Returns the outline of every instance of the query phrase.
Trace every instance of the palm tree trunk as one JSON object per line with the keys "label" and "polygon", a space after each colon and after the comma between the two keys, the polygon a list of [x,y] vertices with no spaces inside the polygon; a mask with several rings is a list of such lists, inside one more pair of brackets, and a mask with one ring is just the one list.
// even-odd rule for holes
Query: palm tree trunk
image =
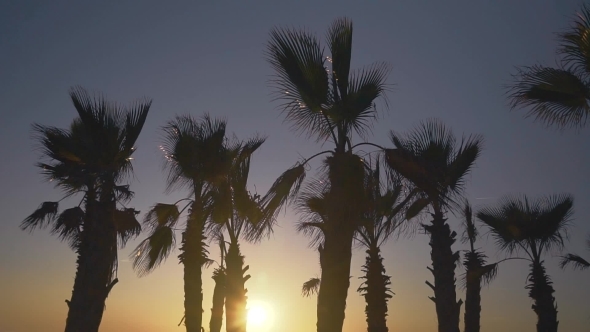
{"label": "palm tree trunk", "polygon": [[530,284],[526,286],[529,290],[529,295],[534,301],[532,308],[538,317],[537,328],[537,332],[557,332],[558,328],[557,311],[557,307],[555,303],[555,299],[553,295],[554,291],[552,284],[547,274],[542,261],[536,261],[531,264],[532,269],[529,278]]}
{"label": "palm tree trunk", "polygon": [[239,245],[236,241],[231,241],[226,257],[226,300],[225,304],[226,312],[226,332],[246,332],[247,321],[246,310],[247,298],[246,294],[245,283],[250,277],[249,275],[244,276],[244,273],[248,270],[248,266],[244,267],[244,258],[241,254]]}
{"label": "palm tree trunk", "polygon": [[386,324],[387,310],[388,312],[387,303],[388,299],[391,298],[389,286],[390,284],[390,277],[385,274],[385,269],[383,263],[383,259],[380,255],[380,250],[378,246],[373,246],[366,251],[367,255],[365,265],[363,266],[365,274],[364,279],[365,279],[364,286],[358,289],[364,293],[366,304],[365,312],[367,317],[366,319],[368,326],[368,332],[389,332]]}
{"label": "palm tree trunk", "polygon": [[462,304],[461,300],[457,301],[456,297],[455,274],[456,263],[460,257],[458,252],[453,253],[451,246],[455,241],[456,233],[451,231],[441,211],[435,211],[431,225],[426,225],[425,228],[430,235],[431,257],[433,267],[428,269],[432,272],[434,279],[434,285],[426,282],[433,290],[435,296],[430,298],[435,304],[438,320],[438,332],[459,332],[459,322],[460,308]]}
{"label": "palm tree trunk", "polygon": [[221,330],[223,318],[225,299],[225,271],[221,268],[214,270],[213,277],[215,284],[213,295],[213,301],[212,312],[210,322],[210,332],[220,332]]}
{"label": "palm tree trunk", "polygon": [[317,310],[317,332],[341,332],[345,316],[346,301],[348,289],[350,284],[350,270],[352,253],[351,249],[352,245],[353,232],[349,231],[326,233],[324,247],[320,254],[320,263],[322,268],[320,288],[318,293]]}
{"label": "palm tree trunk", "polygon": [[[203,254],[205,250],[205,226],[201,218],[196,215],[192,215],[187,223],[186,229],[182,234],[182,245],[180,248],[181,253],[179,256],[180,261],[184,266],[184,323],[187,332],[201,332],[201,328],[203,324],[203,283],[202,276]],[[193,208],[190,214],[199,212],[201,210]]]}
{"label": "palm tree trunk", "polygon": [[97,203],[91,196],[86,206],[87,218],[82,231],[80,243],[78,248],[77,269],[71,300],[67,302],[69,308],[65,332],[97,332],[101,322],[107,296],[118,279],[111,280],[117,253],[117,241],[115,229],[108,212],[113,208],[112,203]]}
{"label": "palm tree trunk", "polygon": [[479,332],[480,330],[481,297],[481,279],[477,277],[475,271],[472,271],[470,267],[467,267],[466,286],[465,315],[464,313],[465,327],[465,332]]}

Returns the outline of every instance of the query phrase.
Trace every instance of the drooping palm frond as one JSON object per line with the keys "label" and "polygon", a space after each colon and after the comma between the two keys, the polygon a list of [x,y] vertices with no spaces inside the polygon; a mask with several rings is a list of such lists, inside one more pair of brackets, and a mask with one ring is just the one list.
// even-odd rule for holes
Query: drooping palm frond
{"label": "drooping palm frond", "polygon": [[145,215],[143,223],[148,227],[152,229],[155,229],[161,226],[168,226],[173,227],[178,221],[180,216],[180,212],[176,204],[172,204],[156,203]]}
{"label": "drooping palm frond", "polygon": [[567,69],[553,68],[536,65],[522,68],[514,75],[514,82],[509,90],[510,105],[512,109],[523,108],[529,108],[525,117],[533,117],[537,120],[549,126],[554,125],[560,128],[576,126],[584,126],[590,113],[590,105],[588,101],[590,97],[590,89],[586,81],[576,73]]}
{"label": "drooping palm frond", "polygon": [[[503,197],[495,207],[486,207],[477,212],[477,217],[489,227],[498,247],[511,253],[523,248],[531,256],[531,250],[537,251],[536,255],[540,256],[543,250],[550,250],[554,247],[560,250],[563,246],[573,211],[573,197],[567,194],[542,197],[538,199],[530,199],[524,195],[511,195]],[[526,247],[531,244],[535,245],[534,250]]]}
{"label": "drooping palm frond", "polygon": [[561,261],[560,262],[560,267],[563,269],[570,265],[572,266],[574,270],[577,269],[583,270],[589,268],[590,268],[590,262],[586,260],[580,256],[573,254],[565,254],[567,255],[563,256]]}
{"label": "drooping palm frond", "polygon": [[132,208],[126,208],[122,210],[117,209],[113,212],[114,214],[113,219],[118,238],[119,243],[120,247],[124,247],[129,239],[137,237],[141,232],[142,228],[140,222],[135,218],[140,212]]}
{"label": "drooping palm frond", "polygon": [[20,226],[21,230],[27,230],[32,231],[36,228],[43,228],[47,226],[56,216],[58,211],[59,202],[43,202],[38,209],[36,209],[33,213],[23,220]]}
{"label": "drooping palm frond", "polygon": [[52,234],[57,235],[59,239],[68,243],[71,249],[75,250],[78,246],[83,225],[84,225],[85,213],[80,207],[75,207],[73,208],[67,209],[61,212],[53,224]]}
{"label": "drooping palm frond", "polygon": [[313,295],[318,293],[321,282],[321,279],[316,277],[317,278],[311,278],[307,281],[303,283],[302,290],[302,295],[305,297],[309,297]]}
{"label": "drooping palm frond", "polygon": [[275,217],[279,213],[281,208],[285,206],[289,201],[291,199],[295,198],[305,178],[306,173],[305,170],[305,164],[298,164],[287,170],[276,180],[268,191],[261,200],[262,205],[264,208],[264,212],[267,216],[271,216]]}
{"label": "drooping palm frond", "polygon": [[473,244],[474,244],[479,233],[475,225],[474,220],[474,213],[471,205],[468,200],[465,200],[462,213],[463,228],[462,239],[462,243],[466,243],[469,242],[473,249]]}
{"label": "drooping palm frond", "polygon": [[153,230],[148,238],[142,241],[138,247],[132,252],[130,256],[133,260],[133,269],[137,272],[140,277],[147,275],[161,264],[168,256],[175,246],[176,239],[175,238],[174,231],[169,226],[160,226]]}

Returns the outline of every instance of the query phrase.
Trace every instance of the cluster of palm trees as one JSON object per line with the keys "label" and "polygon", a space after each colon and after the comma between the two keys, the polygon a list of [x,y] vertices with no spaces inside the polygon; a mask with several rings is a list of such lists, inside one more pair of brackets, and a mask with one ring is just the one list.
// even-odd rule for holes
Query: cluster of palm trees
{"label": "cluster of palm trees", "polygon": [[[220,247],[221,259],[213,275],[215,282],[209,331],[220,332],[224,317],[227,332],[246,332],[246,319],[248,267],[239,247],[243,241],[257,243],[271,232],[280,210],[291,203],[300,214],[297,230],[310,237],[319,254],[321,276],[304,283],[303,294],[317,293],[317,332],[341,332],[350,282],[352,250],[355,242],[366,249],[363,282],[358,291],[365,297],[368,332],[387,332],[387,302],[391,298],[390,279],[384,269],[381,245],[394,235],[420,226],[430,239],[433,282],[425,281],[432,290],[439,332],[459,332],[462,300],[458,299],[455,271],[462,258],[454,247],[458,234],[447,222],[448,214],[460,212],[464,218],[463,242],[470,245],[463,258],[465,295],[465,332],[480,331],[481,287],[496,276],[500,262],[488,263],[486,255],[475,245],[478,235],[476,219],[489,228],[500,250],[506,251],[514,259],[528,260],[531,268],[527,286],[538,319],[537,331],[558,331],[557,309],[551,280],[546,272],[543,257],[551,249],[562,249],[566,242],[565,232],[573,215],[573,198],[566,194],[532,199],[524,195],[507,196],[494,205],[475,212],[463,198],[466,178],[482,152],[483,140],[478,134],[458,137],[438,119],[425,120],[408,133],[390,132],[391,148],[366,141],[377,113],[376,102],[386,97],[389,66],[382,62],[351,71],[353,23],[347,19],[336,19],[327,32],[328,57],[317,36],[303,30],[272,29],[265,56],[277,75],[272,82],[282,109],[293,129],[319,142],[333,144],[331,148],[300,161],[280,175],[263,196],[247,190],[251,159],[266,138],[257,136],[242,141],[226,133],[226,120],[209,117],[176,116],[163,127],[164,139],[162,144],[167,170],[167,191],[185,189],[190,195],[174,203],[154,203],[141,224],[136,218],[139,212],[126,206],[134,194],[125,183],[130,172],[135,145],[151,106],[149,99],[125,107],[76,87],[69,92],[78,115],[68,129],[34,125],[46,162],[38,164],[43,174],[65,192],[65,197],[81,197],[78,206],[60,211],[59,202],[46,202],[22,222],[23,229],[51,226],[51,231],[78,253],[77,270],[65,328],[66,332],[98,331],[107,296],[116,283],[117,249],[146,229],[149,234],[132,253],[133,265],[139,276],[147,275],[167,259],[180,239],[178,259],[184,268],[185,324],[187,332],[203,332],[202,270],[214,262],[207,249],[212,242]],[[563,64],[559,69],[537,66],[522,68],[515,77],[510,96],[514,108],[529,107],[531,116],[560,127],[585,124],[588,113],[590,62],[590,11],[586,7],[572,29],[561,35]],[[590,264],[580,256],[567,254],[560,265],[587,268]],[[321,166],[311,180],[306,180],[310,161],[321,157]],[[362,151],[360,147],[372,146],[370,154]]]}

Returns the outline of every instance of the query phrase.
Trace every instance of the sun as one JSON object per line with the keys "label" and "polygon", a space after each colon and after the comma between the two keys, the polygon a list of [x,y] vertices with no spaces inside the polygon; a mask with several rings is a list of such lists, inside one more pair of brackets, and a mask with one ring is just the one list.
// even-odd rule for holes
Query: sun
{"label": "sun", "polygon": [[260,301],[249,301],[247,311],[247,322],[248,330],[255,332],[263,332],[270,331],[273,321],[273,312],[271,307],[267,303]]}

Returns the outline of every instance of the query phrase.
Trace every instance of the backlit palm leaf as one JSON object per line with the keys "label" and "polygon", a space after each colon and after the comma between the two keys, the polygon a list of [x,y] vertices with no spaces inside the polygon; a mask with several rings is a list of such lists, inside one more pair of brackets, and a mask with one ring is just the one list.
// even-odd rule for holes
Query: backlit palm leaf
{"label": "backlit palm leaf", "polygon": [[306,297],[310,297],[311,295],[316,294],[318,293],[321,282],[321,278],[311,278],[303,284],[302,289],[302,295]]}
{"label": "backlit palm leaf", "polygon": [[133,264],[133,268],[140,277],[148,274],[160,265],[168,256],[175,247],[176,240],[175,237],[174,232],[169,226],[160,226],[152,231],[149,237],[142,241],[138,247],[132,252],[131,256],[134,257]]}

